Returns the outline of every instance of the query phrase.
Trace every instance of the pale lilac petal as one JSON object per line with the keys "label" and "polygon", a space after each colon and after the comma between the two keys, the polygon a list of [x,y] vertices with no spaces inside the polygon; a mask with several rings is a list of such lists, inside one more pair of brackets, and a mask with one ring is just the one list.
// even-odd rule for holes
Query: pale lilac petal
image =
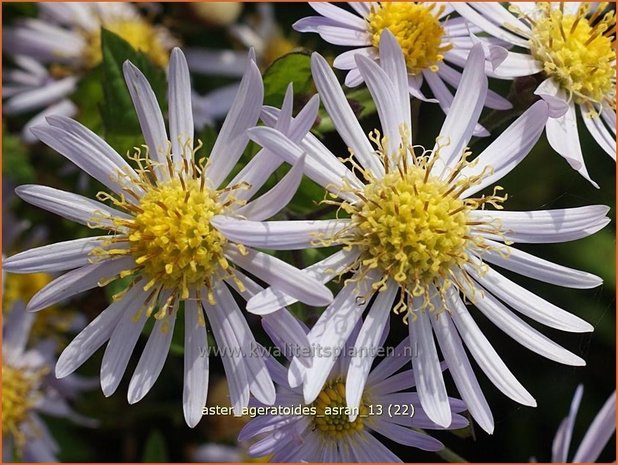
{"label": "pale lilac petal", "polygon": [[203,352],[208,346],[208,341],[204,316],[202,308],[196,300],[188,299],[185,303],[184,367],[183,402],[184,417],[188,426],[192,428],[202,419],[203,409],[206,403],[208,392],[209,368],[209,356]]}
{"label": "pale lilac petal", "polygon": [[3,106],[3,112],[8,115],[15,115],[42,108],[59,101],[66,97],[74,91],[77,85],[77,77],[68,77],[63,79],[46,84],[33,89],[30,89],[12,97],[5,102]]}
{"label": "pale lilac petal", "polygon": [[301,157],[293,166],[287,174],[271,189],[263,195],[235,211],[237,215],[243,216],[253,221],[263,221],[273,216],[286,207],[296,193],[302,179],[305,165],[305,157]]}
{"label": "pale lilac petal", "polygon": [[450,425],[452,417],[447,394],[430,321],[432,319],[424,309],[414,313],[415,318],[410,317],[408,322],[411,346],[416,348],[416,352],[411,359],[416,381],[416,387],[422,407],[430,419],[440,426],[446,427]]}
{"label": "pale lilac petal", "polygon": [[148,296],[142,289],[144,283],[138,283],[132,287],[122,299],[110,305],[93,320],[86,328],[82,330],[64,350],[60,356],[56,365],[55,374],[57,378],[64,378],[72,373],[78,368],[100,347],[109,339],[121,316],[128,312],[135,312],[143,303]]}
{"label": "pale lilac petal", "polygon": [[466,404],[471,415],[487,434],[492,434],[494,429],[494,422],[492,413],[479,385],[475,374],[471,366],[460,338],[452,323],[449,315],[445,312],[435,318],[430,319],[450,373],[461,396]]}
{"label": "pale lilac petal", "polygon": [[363,31],[367,31],[367,24],[364,19],[330,3],[326,2],[309,2],[309,4],[317,13],[334,21],[338,22],[347,27]]}
{"label": "pale lilac petal", "polygon": [[334,45],[351,46],[364,46],[371,45],[371,37],[368,32],[350,28],[346,26],[327,25],[318,25],[316,29],[318,34],[326,41]]}
{"label": "pale lilac petal", "polygon": [[490,166],[492,171],[478,183],[465,190],[460,196],[464,198],[476,193],[497,181],[506,175],[524,159],[539,139],[548,120],[548,106],[543,100],[534,104],[491,143],[477,158],[474,165],[465,167],[457,177],[460,178],[478,175]]}
{"label": "pale lilac petal", "polygon": [[478,364],[495,386],[507,396],[520,404],[535,407],[537,403],[532,396],[521,384],[505,364],[483,333],[476,324],[458,295],[453,292],[450,297],[451,315],[457,329],[464,343]]}
{"label": "pale lilac petal", "polygon": [[179,165],[182,159],[193,160],[193,134],[194,128],[191,93],[191,85],[188,67],[183,52],[178,48],[174,48],[171,53],[169,68],[169,83],[168,94],[169,110],[168,114],[170,130],[170,140],[175,163]]}
{"label": "pale lilac petal", "polygon": [[147,318],[144,306],[144,301],[147,294],[143,293],[137,293],[134,301],[131,306],[127,306],[120,317],[107,345],[101,364],[100,377],[101,386],[104,396],[109,397],[117,390],[128,364],[129,360],[141,333]]}
{"label": "pale lilac petal", "polygon": [[582,118],[588,130],[593,137],[603,150],[615,160],[616,158],[616,140],[615,135],[613,135],[603,123],[602,119],[598,114],[588,111],[583,106],[579,106],[580,110],[582,114]]}
{"label": "pale lilac petal", "polygon": [[130,219],[133,218],[125,213],[117,210],[97,201],[89,199],[83,196],[45,186],[35,185],[23,185],[15,188],[15,193],[22,199],[31,204],[51,212],[75,222],[86,225],[90,223],[96,223],[100,227],[114,228],[111,218]]}
{"label": "pale lilac petal", "polygon": [[35,294],[28,304],[28,311],[37,311],[50,306],[72,296],[98,286],[99,282],[116,276],[123,271],[132,269],[136,266],[132,257],[121,257],[108,260],[98,263],[89,264],[71,271],[55,279]]}
{"label": "pale lilac petal", "polygon": [[253,352],[257,344],[246,320],[229,290],[226,285],[220,285],[215,288],[215,296],[217,303],[217,310],[224,313],[219,315],[220,319],[226,319],[234,330],[236,339],[242,351],[242,362],[245,364],[250,390],[257,400],[266,405],[272,405],[275,401],[276,394],[274,385],[262,357],[256,356]]}
{"label": "pale lilac petal", "polygon": [[[127,60],[123,65],[123,72],[139,121],[144,138],[149,149],[149,155],[151,159],[163,166],[167,166],[166,158],[169,148],[169,143],[162,113],[155,94],[147,79],[140,70]],[[167,179],[169,175],[166,169],[161,168],[156,170],[157,174],[160,179]]]}
{"label": "pale lilac petal", "polygon": [[596,462],[599,456],[616,430],[616,395],[614,391],[596,416],[585,435],[573,459],[574,463],[586,462],[591,463]]}
{"label": "pale lilac petal", "polygon": [[[530,211],[529,212],[476,210],[470,213],[470,217],[476,220],[499,222],[504,236],[497,240],[511,240],[516,242],[547,243],[563,242],[589,236],[606,226],[610,221],[606,216],[610,208],[600,205],[591,205],[582,207],[562,209]],[[479,226],[479,231],[483,231],[483,226]]]}
{"label": "pale lilac petal", "polygon": [[320,240],[332,239],[337,233],[349,225],[349,220],[315,220],[305,221],[301,220],[279,221],[254,221],[237,219],[221,215],[212,217],[211,222],[227,239],[247,246],[277,250],[297,250],[323,246]]}
{"label": "pale lilac petal", "polygon": [[338,294],[332,304],[328,306],[310,332],[310,341],[315,343],[321,353],[315,356],[312,366],[306,370],[303,391],[305,403],[309,404],[317,398],[337,359],[336,352],[342,348],[370,300],[373,293],[371,286],[378,277],[374,274],[366,277],[363,281],[359,282],[348,283]]}
{"label": "pale lilac petal", "polygon": [[216,189],[220,185],[239,159],[249,140],[246,130],[255,125],[258,120],[263,101],[263,85],[260,72],[253,61],[249,61],[234,102],[220,130],[219,134],[210,154],[209,163],[206,167],[206,175],[211,187]]}
{"label": "pale lilac petal", "polygon": [[[395,85],[385,71],[374,61],[368,58],[358,55],[356,61],[359,70],[371,94],[376,107],[383,131],[387,141],[386,149],[388,154],[395,153],[401,143],[400,126],[410,120],[405,121],[401,113],[400,108],[401,103],[398,99],[398,90]],[[410,100],[407,96],[405,100]]]}
{"label": "pale lilac petal", "polygon": [[[31,249],[17,254],[3,260],[3,270],[7,272],[18,273],[46,273],[67,270],[80,267],[91,263],[91,257],[90,252],[97,247],[102,247],[110,236],[98,236],[61,242]],[[114,246],[118,248],[123,247],[121,243]]]}
{"label": "pale lilac petal", "polygon": [[552,444],[552,462],[567,462],[568,453],[570,446],[575,420],[583,394],[583,385],[580,384],[577,388],[570,407],[569,414],[562,422]]}
{"label": "pale lilac petal", "polygon": [[482,47],[480,44],[474,46],[469,55],[459,87],[451,105],[437,140],[437,144],[441,146],[440,153],[441,166],[449,166],[458,161],[469,142],[483,107],[486,98],[488,85],[484,69],[485,58]]}
{"label": "pale lilac petal", "polygon": [[474,297],[476,307],[494,324],[517,342],[532,351],[544,357],[562,364],[574,366],[585,366],[585,361],[578,356],[565,349],[529,325],[503,305],[487,291],[478,286],[473,289],[470,288],[468,284],[464,283],[462,291],[470,298]]}
{"label": "pale lilac petal", "polygon": [[568,162],[570,166],[581,174],[586,179],[598,188],[598,186],[590,177],[587,171],[583,158],[576,117],[575,106],[573,102],[571,102],[566,113],[562,116],[558,118],[550,118],[547,122],[547,126],[546,131],[548,140],[553,149],[557,151]]}
{"label": "pale lilac petal", "polygon": [[564,331],[575,332],[590,332],[594,330],[593,326],[580,318],[554,305],[511,281],[489,267],[483,270],[482,276],[472,267],[465,268],[478,281],[482,282],[484,287],[494,295],[514,309],[527,316],[547,326]]}
{"label": "pale lilac petal", "polygon": [[[372,305],[357,337],[354,346],[354,354],[351,358],[346,380],[346,398],[348,407],[357,410],[360,404],[361,398],[364,392],[368,374],[375,358],[378,341],[382,334],[388,321],[395,295],[399,288],[393,280],[386,283],[386,289],[381,290],[378,294],[375,301]],[[349,420],[354,421],[358,414],[351,414]]]}
{"label": "pale lilac petal", "polygon": [[[312,278],[323,284],[325,284],[333,279],[340,273],[344,271],[358,256],[360,252],[357,250],[346,251],[342,250],[304,269],[302,272],[307,274]],[[260,315],[269,314],[281,308],[291,305],[298,300],[277,289],[271,287],[257,294],[250,299],[247,304],[247,310],[252,313]]]}
{"label": "pale lilac petal", "polygon": [[483,251],[481,256],[484,260],[516,273],[552,284],[567,287],[583,289],[587,289],[596,287],[602,284],[603,280],[599,277],[592,274],[553,263],[512,247],[507,246],[494,241],[486,240],[490,248]]}
{"label": "pale lilac petal", "polygon": [[250,249],[246,249],[246,254],[242,254],[234,247],[228,247],[225,253],[227,257],[241,268],[295,298],[309,305],[318,306],[326,305],[331,302],[333,297],[331,291],[322,284],[296,268],[272,256]]}
{"label": "pale lilac petal", "polygon": [[220,350],[230,394],[230,400],[233,408],[236,415],[240,415],[243,408],[247,406],[249,401],[249,383],[245,363],[241,354],[242,349],[229,320],[224,317],[225,313],[225,309],[220,309],[217,305],[213,306],[208,303],[205,299],[202,299],[202,305],[208,317],[215,339]]}
{"label": "pale lilac petal", "polygon": [[128,401],[130,405],[140,401],[150,390],[155,383],[160,374],[168,354],[174,330],[176,318],[177,310],[174,310],[172,314],[156,321],[133,374],[128,389]]}
{"label": "pale lilac petal", "polygon": [[365,168],[370,169],[377,176],[384,174],[384,169],[375,155],[372,147],[345,97],[336,77],[325,59],[315,52],[311,60],[312,74],[317,88],[326,109],[343,140]]}
{"label": "pale lilac petal", "polygon": [[380,418],[375,418],[371,423],[371,428],[382,435],[397,443],[427,451],[438,451],[443,449],[444,445],[439,441],[426,434],[418,432],[408,428],[384,420]]}

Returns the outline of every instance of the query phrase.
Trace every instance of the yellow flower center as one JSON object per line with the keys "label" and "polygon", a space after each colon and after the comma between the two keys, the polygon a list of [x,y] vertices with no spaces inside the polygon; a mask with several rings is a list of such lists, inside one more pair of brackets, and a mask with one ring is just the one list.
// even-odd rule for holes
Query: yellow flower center
{"label": "yellow flower center", "polygon": [[[146,21],[138,18],[139,19],[123,20],[109,22],[102,26],[120,37],[129,43],[134,49],[143,53],[148,56],[153,63],[161,67],[165,67],[169,59],[169,48],[162,39],[160,32],[152,25]],[[101,47],[101,38],[100,29],[96,29],[86,34],[86,46],[83,53],[87,68],[94,67],[101,62],[102,58]]]}
{"label": "yellow flower center", "polygon": [[286,38],[281,33],[277,33],[267,44],[261,58],[261,68],[264,70],[270,66],[277,59],[293,51],[297,47],[296,43]]}
{"label": "yellow flower center", "polygon": [[364,428],[365,420],[368,414],[368,408],[362,401],[358,411],[358,417],[352,422],[349,421],[349,410],[346,403],[345,394],[345,382],[341,379],[337,379],[325,385],[317,398],[311,405],[317,410],[313,420],[316,429],[322,433],[324,437],[335,440],[339,439],[348,434],[360,431]]}
{"label": "yellow flower center", "polygon": [[562,2],[559,8],[545,2],[539,6],[541,17],[536,19],[532,28],[531,51],[533,56],[543,64],[545,74],[555,80],[577,103],[592,102],[599,103],[606,100],[615,107],[615,51],[613,34],[615,33],[615,11],[608,11],[601,19],[599,18],[606,6],[600,5],[592,16],[588,17],[589,5],[583,3],[575,15],[563,13]]}
{"label": "yellow flower center", "polygon": [[3,363],[2,370],[2,425],[3,435],[10,434],[14,439],[17,447],[17,452],[25,446],[27,438],[23,430],[23,426],[28,420],[28,415],[35,403],[36,399],[36,395],[35,390],[45,371],[41,370],[34,372],[30,371],[26,368],[13,368]]}
{"label": "yellow flower center", "polygon": [[[488,248],[481,235],[470,233],[473,228],[500,235],[500,225],[472,219],[468,213],[489,203],[499,210],[506,199],[495,194],[501,187],[496,187],[493,194],[474,198],[461,198],[464,191],[477,184],[492,170],[488,167],[476,175],[460,176],[461,171],[472,164],[466,160],[471,153],[465,150],[459,161],[438,178],[430,172],[439,158],[440,145],[433,151],[427,151],[417,154],[419,147],[401,145],[395,153],[389,155],[384,150],[386,139],[380,139],[377,131],[369,135],[377,147],[376,154],[380,157],[385,170],[384,176],[377,176],[352,162],[356,171],[363,175],[366,181],[364,188],[358,188],[345,184],[342,190],[352,194],[360,200],[354,201],[325,200],[324,202],[337,205],[350,216],[350,224],[332,237],[322,241],[324,245],[340,244],[360,251],[359,258],[341,274],[354,271],[354,280],[360,281],[372,270],[380,271],[380,279],[372,285],[373,290],[382,291],[388,279],[394,280],[402,291],[393,311],[398,314],[409,308],[409,299],[419,298],[419,307],[433,309],[434,288],[442,294],[453,284],[457,284],[457,272],[465,263],[473,266],[469,254],[470,250]],[[404,312],[404,321],[407,321],[408,312]]]}
{"label": "yellow flower center", "polygon": [[19,300],[26,303],[42,288],[52,281],[51,275],[44,273],[20,274],[7,273],[4,280],[3,307],[4,312],[10,310],[15,302]]}
{"label": "yellow flower center", "polygon": [[422,70],[429,69],[435,72],[439,69],[437,64],[443,60],[445,52],[452,48],[451,44],[443,45],[442,40],[445,31],[438,19],[445,6],[436,7],[436,5],[411,2],[383,2],[378,6],[373,8],[367,19],[372,45],[378,48],[382,32],[386,27],[394,35],[403,51],[408,69],[411,74],[419,74]]}
{"label": "yellow flower center", "polygon": [[406,284],[412,279],[416,282],[429,283],[465,260],[466,235],[469,229],[466,224],[467,208],[463,201],[453,195],[448,183],[429,175],[422,167],[412,166],[404,173],[395,172],[387,174],[381,181],[367,185],[364,194],[365,200],[352,215],[352,220],[359,229],[358,243],[365,257],[364,263],[372,268],[378,267],[400,284]]}
{"label": "yellow flower center", "polygon": [[[137,164],[136,176],[128,173],[118,173],[118,178],[123,186],[123,193],[117,196],[104,192],[98,192],[97,199],[102,202],[109,201],[115,208],[124,210],[128,216],[115,216],[97,211],[88,224],[92,228],[105,229],[114,233],[102,246],[91,251],[92,262],[130,255],[135,260],[135,266],[119,273],[120,278],[132,276],[136,279],[145,278],[149,281],[143,286],[144,292],[153,289],[146,305],[146,315],[150,317],[162,294],[167,298],[154,317],[161,320],[174,309],[179,300],[190,299],[190,290],[194,290],[200,300],[202,291],[206,292],[210,304],[215,304],[213,285],[221,279],[232,279],[240,291],[244,292],[244,287],[224,255],[224,248],[229,245],[235,247],[242,255],[247,253],[242,244],[228,243],[226,239],[210,222],[212,217],[226,212],[233,206],[243,205],[246,201],[235,198],[235,190],[247,188],[244,182],[215,191],[209,187],[204,172],[205,158],[196,164],[192,158],[183,158],[183,162],[175,165],[170,150],[169,144],[166,163],[153,162],[148,156],[142,158],[141,149],[136,148],[134,154],[127,157]],[[193,158],[203,144],[199,141],[195,149],[188,143],[183,146],[183,150],[190,150]],[[112,297],[116,300],[124,295],[123,291]],[[101,281],[99,285],[104,286],[108,281]],[[164,174],[169,179],[160,181]]]}
{"label": "yellow flower center", "polygon": [[177,178],[151,189],[141,198],[139,206],[140,212],[135,216],[132,226],[133,232],[128,236],[131,252],[137,264],[142,265],[146,276],[161,283],[164,287],[172,289],[181,289],[183,298],[188,298],[188,288],[195,285],[200,286],[211,278],[220,267],[225,269],[229,266],[223,254],[226,238],[210,224],[210,219],[223,211],[215,193],[200,185],[199,181],[194,179],[183,181]]}

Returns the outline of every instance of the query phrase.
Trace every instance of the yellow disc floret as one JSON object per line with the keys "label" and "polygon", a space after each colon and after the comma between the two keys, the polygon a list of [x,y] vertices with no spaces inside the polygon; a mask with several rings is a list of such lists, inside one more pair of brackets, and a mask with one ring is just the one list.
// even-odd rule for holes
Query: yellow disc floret
{"label": "yellow disc floret", "polygon": [[138,213],[130,226],[133,231],[128,237],[131,252],[137,264],[143,266],[145,276],[169,289],[180,289],[182,299],[188,298],[188,286],[202,287],[220,267],[225,269],[229,266],[223,254],[226,241],[223,235],[210,224],[210,218],[222,212],[222,207],[213,192],[204,187],[195,179],[182,180],[177,178],[152,188],[141,198]]}
{"label": "yellow disc floret", "polygon": [[44,372],[40,370],[34,372],[25,368],[15,368],[3,363],[2,370],[2,429],[4,435],[10,435],[14,438],[18,452],[26,443],[27,439],[25,435],[23,427],[28,420],[28,416],[36,401],[36,394],[35,390]]}
{"label": "yellow disc floret", "polygon": [[605,100],[613,101],[615,92],[615,51],[613,34],[615,33],[615,12],[609,11],[599,20],[598,16],[604,8],[601,4],[592,16],[588,17],[588,6],[584,3],[576,14],[567,14],[560,8],[550,4],[540,4],[542,15],[536,20],[532,29],[531,50],[533,56],[543,64],[545,74],[555,80],[578,103],[592,102],[599,103]]}
{"label": "yellow disc floret", "polygon": [[369,184],[365,189],[364,196],[366,200],[352,216],[353,221],[359,229],[361,239],[359,243],[365,257],[365,263],[371,267],[376,267],[388,274],[399,284],[406,284],[412,278],[416,282],[428,283],[461,262],[466,243],[466,207],[461,199],[449,195],[449,185],[436,178],[428,177],[426,171],[419,167],[413,166],[403,176],[398,172],[388,173],[381,182]]}
{"label": "yellow disc floret", "polygon": [[388,29],[394,35],[402,49],[408,69],[411,74],[419,74],[422,70],[429,69],[437,72],[439,62],[443,60],[445,52],[450,49],[451,45],[442,45],[444,30],[438,19],[445,6],[436,8],[436,4],[427,4],[411,2],[383,2],[378,6],[373,8],[367,18],[369,31],[371,35],[372,46],[378,47],[383,29]]}
{"label": "yellow disc floret", "polygon": [[[164,68],[167,64],[169,59],[169,48],[161,36],[161,32],[157,28],[140,18],[124,20],[110,22],[103,25],[103,27],[117,35],[126,41],[136,50],[145,54],[155,64]],[[96,29],[86,35],[86,45],[84,49],[84,59],[87,67],[91,68],[100,63],[102,59],[101,48],[101,38],[100,29]]]}
{"label": "yellow disc floret", "polygon": [[349,409],[346,405],[345,392],[345,382],[341,379],[337,379],[326,384],[316,400],[312,404],[316,412],[313,421],[316,429],[322,433],[325,438],[336,440],[341,438],[346,435],[363,429],[368,410],[365,404],[362,401],[358,411],[358,415],[354,421],[349,421]]}

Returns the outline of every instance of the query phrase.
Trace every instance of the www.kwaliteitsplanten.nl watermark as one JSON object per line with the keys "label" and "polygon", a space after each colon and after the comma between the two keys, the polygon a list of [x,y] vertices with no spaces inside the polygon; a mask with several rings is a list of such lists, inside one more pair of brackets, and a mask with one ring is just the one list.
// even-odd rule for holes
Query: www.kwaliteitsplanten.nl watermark
{"label": "www.kwaliteitsplanten.nl watermark", "polygon": [[338,357],[344,354],[349,357],[412,357],[416,356],[416,345],[407,345],[397,351],[395,347],[390,346],[382,347],[356,347],[352,346],[344,347],[339,347],[327,346],[315,343],[308,346],[295,344],[284,344],[282,348],[277,346],[269,347],[265,347],[252,341],[249,348],[234,347],[204,346],[200,347],[200,356],[205,357],[211,356],[230,357],[262,357],[269,355],[277,358],[281,357],[292,358],[296,357],[301,358],[314,357]]}

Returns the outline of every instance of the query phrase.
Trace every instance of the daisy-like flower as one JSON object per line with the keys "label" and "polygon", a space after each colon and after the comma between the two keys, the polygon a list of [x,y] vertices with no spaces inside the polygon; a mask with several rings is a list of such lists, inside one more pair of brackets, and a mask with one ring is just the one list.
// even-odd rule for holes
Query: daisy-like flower
{"label": "daisy-like flower", "polygon": [[[464,345],[491,381],[507,396],[525,405],[534,406],[536,401],[516,379],[474,321],[477,310],[522,345],[554,361],[578,367],[586,362],[552,341],[519,317],[512,309],[544,325],[569,332],[593,331],[590,324],[526,290],[497,271],[497,267],[550,283],[573,288],[594,288],[603,282],[598,277],[543,260],[513,247],[511,243],[557,243],[586,237],[609,224],[606,206],[534,211],[503,211],[506,196],[499,195],[500,186],[486,194],[478,195],[512,170],[528,153],[542,134],[550,111],[546,102],[539,100],[472,161],[467,148],[487,93],[483,48],[479,44],[472,49],[458,91],[434,147],[429,150],[413,145],[405,59],[392,33],[384,31],[380,47],[380,64],[359,54],[355,61],[374,99],[384,135],[371,131],[369,140],[357,120],[332,70],[319,54],[312,55],[312,74],[323,103],[351,154],[344,164],[310,133],[298,145],[272,127],[251,128],[252,139],[292,163],[307,153],[305,173],[332,193],[328,200],[350,216],[334,220],[259,223],[240,219],[216,218],[212,220],[228,238],[244,237],[249,245],[275,249],[294,249],[339,245],[345,247],[336,255],[307,269],[307,274],[325,282],[345,272],[354,273],[309,333],[309,342],[325,347],[341,347],[365,310],[369,309],[355,347],[375,348],[390,311],[401,315],[409,327],[410,343],[417,350],[411,360],[416,375],[419,398],[425,412],[436,423],[447,427],[452,421],[434,333],[454,381],[471,414],[485,431],[493,432],[493,417],[468,359]],[[293,361],[289,377],[293,386],[304,383],[304,399],[309,404],[317,398],[335,363],[333,356],[317,356],[306,371]],[[346,380],[346,397],[349,407],[359,407],[372,356],[353,356]],[[271,288],[249,299],[247,309],[265,314],[294,300]],[[474,302],[476,310],[469,310],[464,301]]]}
{"label": "daisy-like flower", "polygon": [[100,28],[105,28],[120,36],[138,50],[146,54],[153,63],[163,67],[167,65],[170,50],[177,43],[165,28],[153,25],[143,17],[134,5],[127,3],[80,2],[54,3],[41,2],[37,4],[39,17],[18,20],[14,25],[3,28],[3,52],[12,57],[17,67],[6,72],[3,79],[3,110],[6,115],[14,115],[44,109],[24,129],[22,134],[25,139],[32,142],[36,140],[29,130],[32,126],[42,123],[46,116],[60,114],[73,117],[77,109],[69,98],[84,73],[99,64],[102,59]]}
{"label": "daisy-like flower", "polygon": [[3,462],[10,462],[16,459],[26,462],[56,462],[59,448],[39,414],[66,418],[85,426],[95,426],[95,422],[78,414],[71,408],[69,401],[78,395],[81,390],[92,388],[92,383],[87,380],[72,376],[59,381],[54,379],[51,374],[54,362],[53,357],[55,343],[50,340],[41,340],[31,348],[27,348],[31,328],[35,314],[27,313],[22,301],[15,303],[8,314],[3,319],[2,368],[2,406]]}
{"label": "daisy-like flower", "polygon": [[[379,60],[378,46],[382,32],[387,29],[395,36],[403,52],[407,71],[406,87],[411,95],[421,100],[438,103],[446,114],[453,103],[453,93],[450,88],[459,88],[462,73],[456,68],[462,68],[475,42],[471,35],[474,30],[462,17],[452,18],[453,7],[446,3],[422,2],[348,2],[354,13],[326,2],[310,2],[309,5],[321,16],[311,16],[297,21],[293,26],[297,31],[318,33],[323,39],[332,44],[353,48],[336,57],[333,64],[335,68],[348,71],[345,80],[347,86],[354,87],[363,82],[364,78],[354,57],[358,54],[373,60]],[[491,109],[506,110],[512,107],[509,101],[492,91],[488,91],[484,105]],[[434,95],[426,97],[421,90],[424,81]],[[479,125],[475,131],[475,135],[488,135]],[[500,53],[493,57],[498,61]],[[482,39],[489,46],[490,41]]]}
{"label": "daisy-like flower", "polygon": [[[251,21],[230,25],[227,30],[231,36],[247,49],[253,49],[255,53],[254,60],[263,71],[274,61],[281,56],[292,51],[297,45],[283,34],[275,19],[273,5],[269,3],[256,3],[256,9],[257,15]],[[190,48],[185,50],[191,71],[198,74],[222,76],[237,79],[241,77],[248,59],[246,51],[227,50],[209,50],[198,48]],[[238,87],[238,83],[234,83],[216,90],[204,96],[194,94],[193,103],[200,116],[200,120],[196,122],[196,128],[211,124],[217,119],[226,114],[230,102]]]}
{"label": "daisy-like flower", "polygon": [[[362,399],[358,407],[358,415],[354,420],[348,417],[346,401],[346,375],[350,361],[349,353],[354,347],[354,341],[358,334],[358,325],[341,352],[317,398],[312,402],[305,402],[301,387],[291,388],[288,383],[286,368],[270,356],[267,363],[274,380],[277,384],[277,399],[274,405],[278,414],[266,415],[251,420],[239,434],[239,442],[253,441],[247,451],[251,457],[270,456],[271,462],[401,462],[401,460],[375,437],[376,433],[400,444],[428,451],[438,451],[444,448],[442,443],[418,429],[444,429],[430,420],[419,403],[418,394],[410,390],[415,386],[415,373],[409,369],[400,371],[409,361],[410,346],[405,340],[371,371],[362,391]],[[462,415],[454,414],[450,428],[454,429],[466,427],[468,422]],[[448,402],[454,412],[462,412],[466,407],[460,400],[449,398]],[[279,345],[286,343],[272,333],[271,338]],[[383,332],[377,336],[384,342],[387,333]],[[268,323],[263,326],[269,332]]]}
{"label": "daisy-like flower", "polygon": [[[523,52],[509,52],[507,58],[495,70],[495,77],[512,78],[540,73],[545,78],[534,92],[559,110],[557,117],[548,119],[546,130],[549,143],[576,170],[585,178],[598,187],[589,177],[583,158],[576,113],[577,107],[586,128],[602,149],[616,160],[616,61],[615,40],[616,20],[614,11],[607,2],[511,2],[508,7],[495,3],[456,3],[452,5],[460,14],[486,32],[506,42],[521,48]],[[566,113],[559,107],[567,107]]]}
{"label": "daisy-like flower", "polygon": [[[596,462],[599,456],[616,430],[616,393],[614,391],[607,400],[590,425],[571,462],[576,463],[591,463]],[[564,463],[568,461],[569,450],[576,418],[579,407],[583,394],[583,385],[579,385],[573,398],[568,416],[562,422],[555,436],[552,448],[552,463]]]}
{"label": "daisy-like flower", "polygon": [[[29,185],[17,187],[16,193],[24,200],[73,221],[106,231],[104,235],[54,244],[22,252],[5,260],[4,270],[20,273],[68,271],[38,292],[27,305],[30,312],[39,310],[71,296],[119,278],[132,277],[130,286],[74,339],[60,356],[55,373],[61,379],[74,371],[108,340],[101,368],[101,388],[107,397],[117,389],[134,348],[148,318],[156,321],[129,385],[128,400],[133,404],[145,396],[159,375],[167,355],[180,305],[184,303],[185,351],[184,414],[190,427],[200,420],[207,393],[208,366],[205,313],[219,347],[231,354],[245,353],[255,340],[228,286],[235,286],[241,294],[248,279],[239,268],[311,305],[324,305],[332,300],[331,291],[297,269],[269,255],[243,246],[242,240],[228,241],[211,223],[212,216],[227,213],[256,219],[267,218],[279,211],[293,195],[301,179],[303,163],[299,162],[274,188],[248,204],[243,195],[254,180],[267,179],[271,172],[266,164],[251,163],[231,184],[223,184],[248,144],[247,128],[256,124],[262,107],[263,87],[260,72],[253,61],[249,62],[236,98],[207,160],[195,161],[200,144],[194,149],[190,78],[183,53],[178,49],[172,51],[169,74],[169,137],[154,93],[143,74],[128,61],[122,69],[144,134],[146,154],[137,149],[132,158],[137,166],[135,170],[106,143],[81,124],[64,117],[48,117],[48,125],[32,129],[40,140],[55,149],[113,192],[97,194],[98,201],[44,186]],[[261,357],[222,357],[236,412],[248,403],[250,391],[264,403],[274,402],[274,387]],[[286,124],[294,131],[304,130],[282,118],[280,127]],[[276,314],[282,328],[286,321],[285,311]]]}

